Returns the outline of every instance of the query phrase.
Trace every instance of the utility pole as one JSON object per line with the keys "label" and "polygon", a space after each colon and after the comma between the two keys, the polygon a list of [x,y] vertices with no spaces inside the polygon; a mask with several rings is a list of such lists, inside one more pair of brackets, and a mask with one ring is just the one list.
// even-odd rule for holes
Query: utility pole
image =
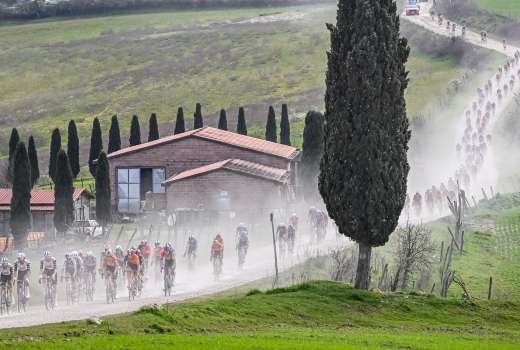
{"label": "utility pole", "polygon": [[277,288],[279,281],[279,277],[278,266],[277,255],[276,240],[274,226],[274,216],[272,212],[270,215],[270,219],[272,228],[273,246],[274,250],[275,270],[275,285]]}

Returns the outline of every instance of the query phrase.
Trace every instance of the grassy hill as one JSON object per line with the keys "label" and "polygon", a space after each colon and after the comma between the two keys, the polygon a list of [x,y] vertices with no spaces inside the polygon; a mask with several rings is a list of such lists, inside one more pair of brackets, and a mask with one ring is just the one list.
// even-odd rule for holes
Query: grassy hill
{"label": "grassy hill", "polygon": [[[235,122],[237,106],[246,105],[251,134],[261,136],[268,105],[274,104],[279,112],[281,102],[289,103],[293,118],[301,117],[308,109],[321,109],[323,103],[324,77],[329,39],[324,23],[335,21],[335,5],[313,5],[278,8],[259,8],[122,14],[109,16],[60,19],[10,23],[0,26],[0,60],[2,64],[0,75],[0,121],[4,127],[0,132],[0,156],[7,154],[7,136],[11,127],[20,127],[23,138],[34,133],[42,156],[46,155],[51,130],[57,126],[64,130],[69,119],[76,119],[81,139],[86,140],[89,136],[92,119],[99,116],[106,135],[111,114],[119,114],[124,142],[132,114],[139,114],[145,130],[146,120],[152,112],[158,113],[162,133],[170,133],[178,105],[185,107],[185,116],[191,117],[196,102],[202,102],[208,124],[215,124],[217,112],[222,108],[227,108],[231,126]],[[409,116],[418,115],[429,105],[433,97],[445,93],[450,81],[459,78],[472,67],[448,52],[433,53],[422,50],[420,37],[414,43],[409,65],[411,81],[407,94]],[[293,124],[293,143],[300,146],[303,123],[300,119]],[[495,66],[496,57],[485,57],[479,60],[483,66]]]}
{"label": "grassy hill", "polygon": [[407,294],[380,294],[352,289],[346,285],[329,282],[313,282],[294,287],[264,292],[252,291],[246,295],[233,297],[224,297],[161,307],[147,307],[136,313],[109,317],[99,325],[81,321],[27,328],[0,331],[0,347],[22,349],[198,349],[202,348],[215,349],[388,349],[517,349],[520,343],[520,332],[517,326],[520,321],[520,304],[514,303],[463,302],[454,300],[441,300],[431,296]]}
{"label": "grassy hill", "polygon": [[520,19],[520,4],[518,1],[506,0],[473,0],[479,7],[485,10],[499,14],[509,17]]}

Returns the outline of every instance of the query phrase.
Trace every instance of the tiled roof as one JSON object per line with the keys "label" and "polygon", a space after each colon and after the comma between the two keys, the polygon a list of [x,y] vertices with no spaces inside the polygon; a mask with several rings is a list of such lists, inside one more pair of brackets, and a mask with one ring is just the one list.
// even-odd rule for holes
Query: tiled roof
{"label": "tiled roof", "polygon": [[256,163],[237,159],[229,159],[227,160],[221,161],[197,168],[188,170],[180,173],[166,180],[163,184],[167,185],[182,180],[211,172],[217,170],[223,169],[272,181],[283,183],[287,182],[288,170],[270,167]]}
{"label": "tiled roof", "polygon": [[[55,199],[54,194],[54,190],[48,189],[33,189],[31,192],[31,207],[38,206],[38,207],[45,206],[49,206],[53,207]],[[12,189],[0,189],[0,206],[5,206],[9,207],[11,202],[12,194]],[[73,195],[74,200],[78,199],[84,192],[91,197],[93,197],[86,189],[82,188],[75,188]]]}
{"label": "tiled roof", "polygon": [[148,149],[158,145],[165,144],[189,137],[195,137],[211,141],[223,143],[237,147],[288,159],[292,159],[296,157],[299,152],[297,148],[244,135],[211,127],[204,127],[204,128],[192,130],[187,132],[171,136],[164,137],[160,139],[138,145],[125,148],[109,154],[107,158],[113,158],[138,151]]}

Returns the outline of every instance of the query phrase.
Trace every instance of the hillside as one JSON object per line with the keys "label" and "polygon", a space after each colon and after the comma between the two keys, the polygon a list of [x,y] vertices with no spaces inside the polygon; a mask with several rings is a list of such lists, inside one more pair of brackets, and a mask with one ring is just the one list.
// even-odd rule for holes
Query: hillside
{"label": "hillside", "polygon": [[[139,114],[145,134],[147,117],[153,112],[158,113],[162,134],[171,133],[177,107],[183,106],[188,119],[193,114],[195,103],[201,102],[207,123],[215,125],[217,112],[222,108],[227,108],[230,124],[234,125],[238,106],[245,105],[251,135],[262,136],[268,104],[274,104],[279,113],[281,103],[288,102],[293,119],[293,143],[300,146],[303,123],[300,118],[308,109],[322,109],[324,87],[325,53],[330,41],[324,23],[334,21],[335,5],[312,5],[287,7],[163,12],[159,13],[133,13],[108,16],[18,22],[0,26],[0,59],[4,65],[0,77],[0,120],[4,127],[0,132],[0,156],[5,156],[9,129],[15,126],[21,129],[22,138],[35,134],[42,160],[47,156],[50,131],[57,126],[64,130],[69,119],[76,119],[82,141],[88,140],[92,119],[96,116],[100,118],[106,136],[110,116],[119,114],[125,143],[131,114]],[[480,50],[471,53],[472,60],[463,59],[455,52],[442,50],[416,28],[405,28],[412,37],[412,54],[408,65],[411,81],[407,94],[409,117],[425,114],[430,104],[445,95],[451,81],[462,77],[464,73],[496,66],[497,56]],[[86,155],[87,148],[85,144],[81,154]]]}
{"label": "hillside", "polygon": [[520,343],[520,333],[517,326],[520,321],[520,305],[516,303],[463,302],[454,300],[441,300],[431,296],[407,294],[380,294],[352,289],[346,285],[329,282],[314,282],[291,288],[272,290],[264,293],[253,290],[246,295],[205,300],[161,307],[149,307],[135,313],[107,318],[99,325],[82,321],[19,329],[1,330],[0,335],[0,346],[8,348],[13,346],[17,349],[151,349],[193,348],[236,349],[369,349],[516,349]]}

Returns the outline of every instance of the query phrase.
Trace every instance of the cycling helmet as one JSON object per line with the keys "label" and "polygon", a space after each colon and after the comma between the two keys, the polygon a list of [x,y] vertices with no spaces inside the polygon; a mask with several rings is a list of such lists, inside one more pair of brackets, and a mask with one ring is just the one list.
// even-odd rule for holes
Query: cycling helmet
{"label": "cycling helmet", "polygon": [[77,251],[74,251],[70,254],[74,257],[77,257],[78,255]]}
{"label": "cycling helmet", "polygon": [[65,258],[68,259],[70,258],[70,254],[69,253],[65,253]]}
{"label": "cycling helmet", "polygon": [[1,258],[1,263],[3,264],[7,264],[8,262],[8,258],[4,256],[4,257]]}
{"label": "cycling helmet", "polygon": [[246,228],[246,225],[243,223],[241,223],[237,226],[240,228]]}
{"label": "cycling helmet", "polygon": [[49,257],[50,256],[50,252],[49,251],[45,251],[43,255],[45,257]]}
{"label": "cycling helmet", "polygon": [[18,254],[18,258],[20,259],[24,259],[26,257],[24,253],[23,252],[19,252]]}
{"label": "cycling helmet", "polygon": [[91,251],[87,251],[86,256],[91,257],[93,256],[93,252]]}
{"label": "cycling helmet", "polygon": [[109,249],[106,254],[107,256],[111,257],[112,255],[112,251],[113,250]]}
{"label": "cycling helmet", "polygon": [[159,247],[160,246],[160,242],[158,241],[157,240],[154,244],[155,247]]}
{"label": "cycling helmet", "polygon": [[119,245],[116,246],[116,251],[122,251],[123,250],[121,246]]}

